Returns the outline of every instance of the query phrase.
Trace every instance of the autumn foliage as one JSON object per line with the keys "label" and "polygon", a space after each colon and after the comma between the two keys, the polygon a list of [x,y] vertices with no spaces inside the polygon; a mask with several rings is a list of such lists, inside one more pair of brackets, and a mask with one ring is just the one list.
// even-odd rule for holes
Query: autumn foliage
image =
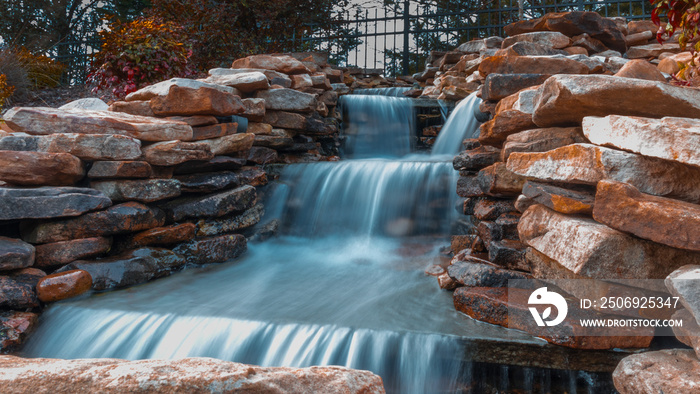
{"label": "autumn foliage", "polygon": [[165,21],[157,17],[142,17],[130,22],[113,21],[107,30],[100,33],[103,43],[100,51],[93,60],[93,70],[87,79],[95,85],[95,91],[108,90],[116,97],[123,97],[145,85],[179,76],[189,76],[194,73],[190,58],[192,54],[192,48],[181,26],[172,21]]}
{"label": "autumn foliage", "polygon": [[7,76],[4,74],[0,74],[0,111],[2,110],[5,103],[12,95],[14,92],[14,86],[7,85]]}
{"label": "autumn foliage", "polygon": [[[657,40],[662,43],[678,32],[678,42],[682,50],[686,49],[691,42],[690,51],[693,56],[689,64],[680,64],[681,70],[674,76],[674,80],[677,84],[684,85],[691,85],[696,86],[700,85],[700,71],[695,61],[695,52],[700,50],[700,41],[698,41],[698,26],[700,23],[700,0],[650,0],[653,6],[652,15],[652,20],[659,28],[657,32]],[[667,22],[662,24],[661,18],[665,18]]]}

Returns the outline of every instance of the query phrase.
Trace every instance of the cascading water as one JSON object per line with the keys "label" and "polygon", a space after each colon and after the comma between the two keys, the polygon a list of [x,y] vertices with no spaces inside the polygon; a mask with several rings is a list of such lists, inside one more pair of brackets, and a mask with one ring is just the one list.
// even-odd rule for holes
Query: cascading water
{"label": "cascading water", "polygon": [[[388,392],[405,393],[479,392],[486,386],[508,391],[510,378],[517,372],[473,364],[469,343],[515,343],[540,349],[543,341],[469,319],[453,310],[451,294],[438,289],[434,280],[423,275],[423,267],[441,260],[438,251],[452,220],[456,174],[449,160],[427,155],[411,155],[398,159],[368,159],[286,166],[281,181],[266,203],[267,217],[280,218],[282,235],[260,244],[251,244],[246,255],[235,262],[191,270],[141,286],[52,305],[41,317],[41,324],[24,349],[25,356],[72,358],[110,357],[132,359],[204,356],[266,366],[340,365],[373,371],[382,377]],[[526,390],[552,385],[553,374],[544,370],[517,384]],[[408,125],[411,121],[392,117],[412,115],[410,108],[384,113],[384,125]],[[568,392],[574,392],[585,376],[572,372],[559,378]],[[390,156],[394,147],[380,144],[372,153],[377,156]],[[363,98],[345,97],[344,103],[363,102]],[[409,140],[413,130],[405,127],[404,133]]]}
{"label": "cascading water", "polygon": [[413,89],[412,87],[392,87],[388,88],[376,88],[356,89],[353,91],[354,95],[376,95],[398,97],[405,97],[404,93],[409,91]]}
{"label": "cascading water", "polygon": [[477,92],[473,92],[456,106],[443,126],[435,143],[432,148],[432,155],[449,155],[453,156],[459,153],[463,139],[474,138],[478,137],[479,128],[480,122],[475,118],[474,114],[482,100],[476,96]]}

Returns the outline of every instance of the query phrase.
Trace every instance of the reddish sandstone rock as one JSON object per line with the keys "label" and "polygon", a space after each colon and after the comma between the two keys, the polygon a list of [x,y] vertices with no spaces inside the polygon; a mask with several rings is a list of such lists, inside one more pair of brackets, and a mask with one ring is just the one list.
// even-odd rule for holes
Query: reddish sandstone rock
{"label": "reddish sandstone rock", "polygon": [[583,33],[572,38],[572,46],[582,47],[590,54],[604,52],[609,50],[602,42],[596,39],[591,37],[587,34]]}
{"label": "reddish sandstone rock", "polygon": [[99,178],[147,178],[151,177],[153,172],[151,166],[146,161],[99,161],[93,163],[88,172],[87,176],[94,179]]}
{"label": "reddish sandstone rock", "polygon": [[0,151],[0,180],[12,184],[34,186],[32,185],[69,186],[73,185],[83,178],[85,171],[84,166],[80,159],[70,154],[64,153],[51,153],[16,151]]}
{"label": "reddish sandstone rock", "polygon": [[61,187],[19,188],[0,187],[0,199],[3,203],[0,207],[0,220],[33,219],[43,219],[72,216],[78,216],[86,212],[106,208],[112,205],[110,199],[100,192],[89,188]]}
{"label": "reddish sandstone rock", "polygon": [[105,253],[110,250],[112,243],[112,238],[98,237],[92,238],[85,238],[46,244],[36,246],[36,259],[35,266],[41,268],[49,268],[61,266],[77,260],[95,257]]}
{"label": "reddish sandstone rock", "polygon": [[92,287],[92,278],[87,271],[79,270],[73,270],[53,274],[43,277],[36,286],[36,289],[39,300],[46,303],[53,302],[77,296],[86,292]]}
{"label": "reddish sandstone rock", "polygon": [[[256,98],[248,98],[241,100],[245,108],[245,112],[241,113],[240,116],[246,117],[249,121],[259,122],[263,121],[265,114],[266,114],[265,101],[264,99]],[[250,127],[250,122],[249,123],[249,129]]]}
{"label": "reddish sandstone rock", "polygon": [[531,129],[536,127],[532,120],[532,114],[512,109],[508,110],[499,111],[495,117],[480,126],[479,142],[483,145],[501,146],[508,136],[526,130]]}
{"label": "reddish sandstone rock", "polygon": [[[556,75],[546,80],[539,90],[539,97],[536,103],[533,118],[534,123],[541,127],[569,125],[577,125],[587,116],[625,115],[630,116],[661,117],[666,116],[691,117],[700,117],[700,91],[672,85],[661,82],[617,77],[606,75]],[[638,97],[646,97],[639,101]]]}
{"label": "reddish sandstone rock", "polygon": [[163,225],[165,220],[162,211],[134,202],[129,202],[113,206],[103,211],[88,213],[76,218],[42,223],[24,223],[21,227],[23,240],[32,243],[48,243],[100,236],[139,231]]}
{"label": "reddish sandstone rock", "polygon": [[210,145],[201,141],[195,142],[169,141],[164,142],[156,143],[143,148],[143,157],[150,165],[165,166],[173,166],[187,161],[200,160],[209,160],[216,156],[212,153]]}
{"label": "reddish sandstone rock", "polygon": [[361,394],[383,394],[382,378],[367,371],[358,371],[343,367],[275,368],[253,366],[207,358],[187,358],[179,360],[152,360],[130,361],[111,359],[62,360],[58,359],[27,359],[11,356],[1,356],[0,361],[0,384],[6,391],[15,393],[46,392],[60,393],[71,392],[129,393],[164,392],[179,394],[213,392],[267,393],[271,394],[294,393]]}
{"label": "reddish sandstone rock", "polygon": [[258,71],[252,71],[250,72],[244,72],[233,74],[228,74],[212,75],[201,81],[208,83],[233,87],[242,92],[248,93],[263,89],[269,89],[270,85],[266,75]]}
{"label": "reddish sandstone rock", "polygon": [[173,179],[151,179],[147,180],[119,180],[97,181],[91,182],[90,186],[95,189],[101,191],[113,201],[129,201],[152,202],[179,196],[181,193],[180,182]]}
{"label": "reddish sandstone rock", "polygon": [[136,234],[130,235],[124,243],[134,248],[152,245],[162,245],[175,244],[188,241],[194,238],[197,226],[192,223],[185,223],[181,224],[176,224],[164,227],[159,227],[147,230]]}
{"label": "reddish sandstone rock", "polygon": [[155,115],[151,109],[149,101],[118,101],[113,103],[109,106],[108,110],[112,112],[120,112],[138,116],[154,117]]}
{"label": "reddish sandstone rock", "polygon": [[482,89],[482,100],[488,100],[497,101],[516,93],[523,89],[542,84],[551,75],[543,74],[504,74],[492,73],[487,76]]}
{"label": "reddish sandstone rock", "polygon": [[700,263],[700,253],[677,249],[637,238],[586,218],[569,216],[553,211],[541,205],[534,205],[523,214],[518,225],[520,240],[552,259],[576,274],[595,279],[663,279],[674,270],[685,265]]}
{"label": "reddish sandstone rock", "polygon": [[517,196],[521,191],[524,184],[527,179],[510,171],[506,168],[506,164],[501,161],[479,171],[476,181],[484,194],[497,197],[506,196]]}
{"label": "reddish sandstone rock", "polygon": [[232,235],[223,235],[214,237],[202,238],[178,245],[173,250],[173,252],[183,257],[188,264],[200,264],[218,263],[233,259],[244,253],[247,249],[247,245],[246,238],[240,234],[234,234]]}
{"label": "reddish sandstone rock", "polygon": [[235,60],[230,68],[237,69],[246,68],[271,70],[286,74],[297,74],[310,73],[309,69],[300,61],[290,56],[282,55],[277,56],[269,55],[255,55]]}
{"label": "reddish sandstone rock", "polygon": [[529,42],[518,42],[504,49],[497,50],[492,56],[543,56],[564,55],[568,55],[567,50],[555,49],[540,44]]}
{"label": "reddish sandstone rock", "polygon": [[676,198],[696,203],[700,200],[700,190],[697,186],[697,179],[700,179],[700,168],[634,154],[587,144],[574,144],[543,153],[512,153],[508,159],[507,168],[516,174],[549,182],[560,182],[595,185],[602,180],[612,180],[629,183],[645,193]]}
{"label": "reddish sandstone rock", "polygon": [[630,355],[622,360],[613,373],[613,379],[616,389],[622,394],[671,393],[690,393],[700,391],[700,362],[692,350],[670,349]]}
{"label": "reddish sandstone rock", "polygon": [[[11,351],[20,346],[25,340],[27,336],[33,329],[38,319],[37,313],[10,311],[0,311],[0,353]],[[1,356],[5,358],[10,356]]]}
{"label": "reddish sandstone rock", "polygon": [[18,239],[4,237],[0,237],[0,271],[4,271],[18,269],[28,267],[34,264],[35,258],[35,248],[31,245]]}
{"label": "reddish sandstone rock", "polygon": [[265,106],[267,110],[269,110],[303,112],[310,112],[315,110],[318,104],[315,96],[311,94],[291,89],[280,88],[282,89],[272,89],[258,92],[255,97],[265,99]]}
{"label": "reddish sandstone rock", "polygon": [[214,155],[224,155],[247,151],[250,150],[253,145],[255,139],[255,135],[251,133],[239,133],[218,138],[199,141],[200,143],[207,144]]}
{"label": "reddish sandstone rock", "polygon": [[521,33],[505,38],[502,43],[501,48],[506,48],[518,42],[528,42],[540,44],[547,47],[559,49],[570,46],[572,42],[570,38],[558,32],[542,31],[536,31],[538,32]]}
{"label": "reddish sandstone rock", "polygon": [[[541,328],[537,326],[529,310],[528,299],[532,293],[533,289],[473,287],[461,287],[454,291],[454,303],[457,310],[466,314],[475,319],[489,323],[515,329],[523,330],[557,345],[580,349],[644,348],[650,345],[654,332],[653,328],[638,329],[620,328],[615,331],[616,335],[600,336],[592,336],[596,329],[580,326],[580,319],[608,318],[612,315],[604,315],[591,310],[583,310],[578,307],[578,300],[567,298],[568,314],[564,321],[556,326]],[[601,328],[597,328],[599,334]]]}
{"label": "reddish sandstone rock", "polygon": [[678,43],[666,43],[662,44],[656,43],[649,44],[630,47],[626,53],[626,55],[629,59],[650,58],[657,58],[663,53],[677,53],[682,52]]}
{"label": "reddish sandstone rock", "polygon": [[7,112],[4,116],[5,121],[16,131],[36,135],[47,135],[57,133],[104,134],[113,134],[124,135],[144,141],[163,141],[179,139],[189,140],[193,134],[190,126],[183,122],[160,119],[151,117],[130,115],[125,113],[102,111],[70,110],[62,110],[50,108],[24,108],[16,107]]}
{"label": "reddish sandstone rock", "polygon": [[675,200],[641,193],[634,187],[623,183],[607,181],[602,181],[598,183],[593,214],[594,219],[613,228],[633,234],[639,237],[677,248],[700,251],[700,205]]}
{"label": "reddish sandstone rock", "polygon": [[486,77],[490,74],[494,73],[503,74],[546,74],[550,75],[559,74],[589,74],[590,68],[583,63],[563,57],[531,56],[492,56],[484,59],[479,66],[479,71],[482,76]]}
{"label": "reddish sandstone rock", "polygon": [[196,115],[192,116],[176,116],[166,117],[165,119],[169,120],[178,121],[184,122],[193,127],[200,127],[213,125],[218,124],[218,120],[215,116],[207,115]]}
{"label": "reddish sandstone rock", "polygon": [[262,204],[258,204],[242,213],[220,218],[208,219],[201,220],[197,222],[197,236],[211,236],[239,231],[243,229],[248,228],[258,223],[261,219],[264,213],[264,209]]}
{"label": "reddish sandstone rock", "polygon": [[273,126],[270,124],[265,123],[249,122],[248,127],[246,131],[253,134],[258,135],[270,135],[272,132]]}
{"label": "reddish sandstone rock", "polygon": [[255,188],[249,185],[245,185],[234,189],[215,194],[211,194],[199,197],[184,197],[165,203],[162,207],[171,220],[178,221],[187,218],[218,217],[226,215],[233,212],[242,211],[252,207],[257,197]]}
{"label": "reddish sandstone rock", "polygon": [[192,141],[196,141],[209,139],[221,137],[237,133],[238,123],[222,123],[207,126],[193,127],[193,136]]}
{"label": "reddish sandstone rock", "polygon": [[473,210],[473,215],[480,220],[495,220],[501,215],[515,210],[512,200],[479,199],[475,204]]}
{"label": "reddish sandstone rock", "polygon": [[653,81],[666,82],[666,78],[661,73],[658,68],[646,60],[636,59],[628,62],[614,75],[618,77],[633,78]]}
{"label": "reddish sandstone rock", "polygon": [[506,162],[511,153],[518,152],[544,152],[572,144],[577,143],[587,142],[580,127],[573,127],[565,128],[551,127],[553,128],[532,129],[519,132],[508,136],[503,146],[501,156],[501,160]]}
{"label": "reddish sandstone rock", "polygon": [[303,115],[284,111],[266,111],[263,121],[273,127],[290,129],[305,130],[307,121]]}
{"label": "reddish sandstone rock", "polygon": [[13,309],[18,310],[39,307],[39,302],[36,293],[34,289],[42,277],[47,276],[44,272],[38,269],[32,268],[25,268],[21,270],[16,270],[10,273],[6,276],[0,276],[0,309]]}
{"label": "reddish sandstone rock", "polygon": [[183,115],[203,115],[226,116],[233,115],[244,112],[245,108],[241,102],[240,97],[228,92],[224,92],[218,89],[207,87],[201,87],[196,89],[174,85],[169,88],[167,95],[162,96],[160,95],[153,97],[150,101],[151,108],[156,115],[160,116]]}
{"label": "reddish sandstone rock", "polygon": [[531,181],[527,181],[523,187],[522,192],[526,197],[555,211],[566,214],[580,214],[591,215],[593,211],[595,196],[592,192],[583,189],[575,190]]}

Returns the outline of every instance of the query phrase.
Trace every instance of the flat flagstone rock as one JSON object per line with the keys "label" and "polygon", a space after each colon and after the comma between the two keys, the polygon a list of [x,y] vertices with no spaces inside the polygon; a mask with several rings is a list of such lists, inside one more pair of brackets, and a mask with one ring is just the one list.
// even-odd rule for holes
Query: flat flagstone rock
{"label": "flat flagstone rock", "polygon": [[263,121],[266,111],[265,104],[265,100],[260,98],[247,98],[242,100],[246,110],[240,115],[249,119],[249,130],[250,128],[250,122],[259,122]]}
{"label": "flat flagstone rock", "polygon": [[686,264],[700,264],[700,253],[670,247],[634,237],[587,218],[568,216],[551,210],[541,205],[533,205],[523,214],[518,225],[520,240],[576,274],[595,279],[663,279],[674,270]]}
{"label": "flat flagstone rock", "polygon": [[124,135],[144,141],[164,141],[181,139],[186,140],[192,138],[192,128],[187,123],[150,117],[133,115],[119,112],[75,110],[63,110],[51,108],[41,108],[16,107],[7,112],[3,117],[14,131],[35,135],[45,135],[57,133],[100,134],[111,134]]}
{"label": "flat flagstone rock", "polygon": [[162,226],[166,220],[162,211],[134,202],[129,202],[110,207],[103,211],[88,213],[76,218],[40,223],[24,223],[21,229],[22,239],[28,242],[37,244],[63,241],[132,232]]}
{"label": "flat flagstone rock", "polygon": [[315,96],[311,94],[291,89],[281,88],[277,89],[274,89],[259,91],[255,97],[265,99],[265,105],[267,110],[269,110],[303,112],[310,112],[316,110],[318,104]]}
{"label": "flat flagstone rock", "polygon": [[174,170],[174,174],[187,174],[211,172],[231,170],[236,170],[244,166],[247,162],[246,158],[242,158],[226,156],[216,156],[212,159],[207,161],[202,161],[186,162],[176,166]]}
{"label": "flat flagstone rock", "polygon": [[[604,75],[555,75],[544,82],[539,89],[539,95],[533,115],[533,122],[541,127],[576,125],[587,116],[600,116],[615,115],[657,117],[673,116],[680,117],[700,117],[700,90],[676,86],[661,82]],[[642,96],[645,100],[638,100]]]}
{"label": "flat flagstone rock", "polygon": [[547,152],[539,153],[513,153],[508,157],[507,168],[516,174],[548,182],[563,182],[576,184],[595,185],[602,180],[612,180],[631,184],[644,193],[676,198],[695,203],[700,202],[700,189],[697,184],[700,177],[700,168],[655,158],[645,157],[640,155],[588,144],[573,144]]}
{"label": "flat flagstone rock", "polygon": [[690,250],[700,251],[700,205],[641,193],[634,187],[624,183],[608,181],[600,181],[597,186],[593,216],[595,220],[618,230],[630,233],[642,238],[673,247]]}
{"label": "flat flagstone rock", "polygon": [[231,135],[236,133],[238,128],[238,123],[220,123],[222,124],[217,124],[205,126],[193,127],[193,134],[192,141],[196,141],[215,138]]}
{"label": "flat flagstone rock", "polygon": [[174,248],[173,252],[184,257],[187,263],[201,265],[201,264],[218,263],[233,259],[244,253],[247,249],[247,242],[245,237],[240,234],[234,234],[232,235],[224,235],[213,237],[201,238],[185,243],[179,245]]}
{"label": "flat flagstone rock", "polygon": [[38,320],[38,314],[29,312],[7,311],[0,311],[0,352],[4,352],[11,351],[18,347],[23,343],[30,332],[32,332]]}
{"label": "flat flagstone rock", "polygon": [[133,248],[135,248],[152,245],[163,245],[176,244],[188,241],[194,238],[197,227],[194,223],[185,223],[181,224],[176,224],[164,227],[153,228],[145,231],[128,236],[123,243]]}
{"label": "flat flagstone rock", "polygon": [[176,116],[166,117],[165,119],[184,122],[193,127],[199,127],[213,125],[218,124],[218,120],[215,116],[207,115],[195,115],[191,116]]}
{"label": "flat flagstone rock", "polygon": [[562,55],[566,56],[570,54],[567,51],[570,47],[566,48],[567,50],[555,49],[544,45],[531,42],[518,42],[508,47],[494,52],[494,56],[545,56]]}
{"label": "flat flagstone rock", "polygon": [[[108,110],[112,112],[119,112],[139,116],[154,117],[155,115],[151,109],[149,101],[118,101],[111,104]],[[177,120],[176,118],[171,120]]]}
{"label": "flat flagstone rock", "polygon": [[172,166],[189,161],[201,161],[213,159],[214,155],[209,144],[201,141],[194,142],[172,141],[164,141],[147,146],[143,148],[143,157],[145,161],[152,165],[161,166]]}
{"label": "flat flagstone rock", "polygon": [[648,58],[657,58],[663,53],[677,53],[682,52],[678,43],[666,43],[662,44],[656,43],[651,44],[632,46],[627,50],[626,54],[627,58],[631,59]]}
{"label": "flat flagstone rock", "polygon": [[171,220],[178,221],[187,218],[216,217],[223,216],[236,211],[243,211],[251,207],[255,201],[257,196],[255,188],[249,185],[245,185],[231,190],[199,197],[184,197],[165,203],[162,207]]}
{"label": "flat flagstone rock", "polygon": [[92,286],[92,277],[87,271],[81,270],[72,270],[48,275],[40,280],[37,284],[36,289],[39,300],[46,303],[53,302],[74,297],[84,293],[90,290]]}
{"label": "flat flagstone rock", "polygon": [[34,264],[35,258],[35,247],[19,239],[4,237],[0,237],[0,271],[4,271],[28,267]]}
{"label": "flat flagstone rock", "polygon": [[95,189],[101,191],[113,201],[129,201],[152,202],[179,196],[181,193],[180,182],[174,179],[150,179],[146,180],[117,180],[95,181],[91,182],[90,186]]}
{"label": "flat flagstone rock", "polygon": [[307,120],[304,115],[283,111],[266,111],[263,122],[277,128],[304,130],[306,128]]}
{"label": "flat flagstone rock", "polygon": [[462,286],[477,287],[508,287],[508,280],[521,280],[528,279],[529,275],[521,272],[505,269],[492,264],[488,261],[482,260],[472,256],[467,256],[465,261],[453,261],[447,269],[448,274],[457,282]]}
{"label": "flat flagstone rock", "polygon": [[200,143],[207,144],[213,154],[217,156],[237,153],[240,152],[245,152],[251,149],[255,139],[255,135],[251,133],[239,133],[217,138],[198,141]]}
{"label": "flat flagstone rock", "polygon": [[93,163],[87,175],[88,178],[150,178],[153,174],[152,166],[144,161],[99,161]]}
{"label": "flat flagstone rock", "polygon": [[268,89],[270,86],[267,76],[259,71],[254,71],[250,72],[245,72],[234,74],[211,75],[202,81],[208,83],[233,87],[245,93],[248,93],[264,89]]}
{"label": "flat flagstone rock", "polygon": [[275,56],[271,55],[254,55],[239,59],[234,61],[231,68],[236,69],[263,69],[276,71],[285,74],[297,74],[310,73],[309,69],[300,61],[290,56],[284,55]]}
{"label": "flat flagstone rock", "polygon": [[150,106],[154,113],[159,116],[186,115],[184,116],[201,115],[226,116],[238,114],[244,112],[245,108],[241,102],[240,97],[230,92],[223,91],[217,88],[205,87],[196,88],[182,87],[174,85],[169,88],[167,95],[159,95],[150,99]]}
{"label": "flat flagstone rock", "polygon": [[175,86],[188,89],[195,90],[202,88],[214,89],[224,93],[236,94],[236,90],[230,87],[220,85],[186,78],[172,78],[172,79],[149,85],[127,95],[125,101],[148,101],[155,97],[161,96],[166,96],[169,94],[171,87]]}
{"label": "flat flagstone rock", "polygon": [[625,357],[618,365],[613,374],[614,387],[622,394],[673,393],[690,393],[700,391],[700,363],[693,350],[679,349],[669,349],[635,354]]}
{"label": "flat flagstone rock", "polygon": [[17,151],[0,151],[0,180],[14,185],[33,186],[72,186],[84,177],[85,169],[81,160],[69,153],[52,153]]}
{"label": "flat flagstone rock", "polygon": [[293,147],[295,143],[293,138],[288,136],[270,135],[256,135],[254,139],[254,146],[261,146],[266,147],[277,150],[285,150],[289,149]]}
{"label": "flat flagstone rock", "polygon": [[481,146],[474,149],[464,151],[453,158],[453,168],[458,171],[469,170],[478,170],[491,165],[500,160],[500,149],[490,146]]}
{"label": "flat flagstone rock", "polygon": [[228,217],[201,220],[197,222],[197,237],[210,236],[239,231],[243,229],[248,228],[258,223],[261,219],[264,212],[264,208],[261,203],[256,205],[240,214],[236,214]]}
{"label": "flat flagstone rock", "polygon": [[54,153],[69,153],[81,159],[90,161],[101,160],[130,160],[137,159],[141,154],[141,144],[139,140],[122,135],[61,133],[42,136],[18,135],[11,135],[0,139],[0,150],[27,151]]}
{"label": "flat flagstone rock", "polygon": [[567,128],[554,127],[550,128],[539,128],[522,131],[517,133],[508,135],[502,149],[501,158],[505,163],[512,152],[546,152],[554,149],[572,144],[587,142],[580,127],[569,127]]}
{"label": "flat flagstone rock", "polygon": [[214,172],[183,175],[178,175],[174,177],[180,182],[182,191],[185,192],[210,193],[216,191],[233,187],[238,186],[240,182],[238,175],[230,171],[223,171],[221,172]]}
{"label": "flat flagstone rock", "polygon": [[528,42],[540,44],[552,48],[561,49],[571,45],[572,40],[564,34],[558,32],[544,31],[538,31],[536,32],[522,33],[505,38],[502,43],[501,48],[506,48],[518,42]]}
{"label": "flat flagstone rock", "polygon": [[253,146],[250,150],[248,155],[247,160],[256,164],[262,165],[276,162],[278,158],[278,154],[276,150],[265,147],[259,146]]}
{"label": "flat flagstone rock", "polygon": [[109,290],[131,286],[149,281],[149,280],[169,275],[174,271],[181,269],[185,264],[185,258],[167,249],[144,247],[115,256],[93,261],[81,260],[68,264],[56,272],[62,273],[77,270],[87,271],[92,278],[92,290]]}
{"label": "flat flagstone rock", "polygon": [[581,62],[564,57],[536,56],[493,56],[483,59],[479,66],[479,71],[482,76],[486,77],[492,73],[505,74],[547,74],[551,75],[558,74],[588,74],[591,70],[587,65]]}
{"label": "flat flagstone rock", "polygon": [[0,220],[35,219],[43,219],[72,216],[78,216],[86,212],[106,208],[112,205],[110,199],[100,192],[96,190],[88,188],[62,187],[19,188],[5,187],[0,187]]}
{"label": "flat flagstone rock", "polygon": [[482,145],[487,145],[500,146],[506,140],[509,135],[537,127],[532,121],[532,114],[513,109],[501,111],[492,119],[480,126],[480,133],[478,139]]}
{"label": "flat flagstone rock", "polygon": [[517,196],[521,191],[524,184],[527,179],[507,169],[506,163],[499,162],[479,171],[476,181],[484,194],[498,197],[501,196]]}
{"label": "flat flagstone rock", "polygon": [[543,74],[504,74],[492,73],[487,76],[482,89],[482,99],[496,101],[514,94],[523,89],[542,84],[551,75]]}
{"label": "flat flagstone rock", "polygon": [[595,198],[595,193],[581,189],[577,190],[531,181],[527,181],[523,187],[522,192],[526,197],[555,211],[566,214],[579,214],[590,215],[593,213]]}
{"label": "flat flagstone rock", "polygon": [[39,268],[49,268],[58,267],[72,262],[78,260],[93,258],[109,251],[112,245],[112,239],[107,237],[95,237],[91,238],[85,238],[45,244],[36,246],[36,260],[34,265]]}
{"label": "flat flagstone rock", "polygon": [[0,309],[13,309],[18,310],[30,308],[35,308],[39,306],[39,300],[34,289],[38,282],[47,275],[43,271],[33,268],[23,268],[25,269],[13,271],[6,276],[0,276]]}
{"label": "flat flagstone rock", "polygon": [[603,118],[595,117],[586,117],[583,121],[583,132],[592,143],[638,153],[645,156],[661,158],[691,165],[700,166],[700,120],[696,119],[667,117],[659,119],[612,115]]}

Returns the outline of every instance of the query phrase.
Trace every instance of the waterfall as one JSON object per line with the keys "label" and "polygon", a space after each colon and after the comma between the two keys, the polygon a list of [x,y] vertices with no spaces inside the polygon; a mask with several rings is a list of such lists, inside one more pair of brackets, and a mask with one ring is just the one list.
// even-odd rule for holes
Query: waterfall
{"label": "waterfall", "polygon": [[476,91],[464,99],[456,106],[443,126],[432,149],[432,155],[457,155],[462,149],[462,140],[469,138],[477,138],[479,134],[479,130],[480,122],[475,118],[474,114],[481,102],[480,98],[476,96]]}
{"label": "waterfall", "polygon": [[377,88],[355,89],[352,94],[359,95],[376,95],[396,97],[405,97],[404,93],[409,91],[413,89],[412,87],[392,87],[388,88]]}

